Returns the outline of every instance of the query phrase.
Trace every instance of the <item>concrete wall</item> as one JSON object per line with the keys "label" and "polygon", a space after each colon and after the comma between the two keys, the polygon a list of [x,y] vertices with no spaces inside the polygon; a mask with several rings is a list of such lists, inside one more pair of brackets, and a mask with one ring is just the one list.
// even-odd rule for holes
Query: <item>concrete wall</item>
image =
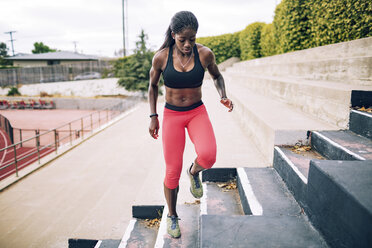
{"label": "concrete wall", "polygon": [[[23,85],[19,87],[19,90],[22,95],[31,96],[40,96],[40,92],[44,92],[50,95],[70,96],[77,97],[89,97],[102,96],[118,95],[133,96],[137,96],[142,95],[137,92],[129,92],[122,87],[117,85],[118,78],[108,78],[106,79],[85,80],[79,81],[73,81],[61,82],[49,83],[33,84]],[[5,96],[10,88],[2,88],[0,91],[0,95]]]}

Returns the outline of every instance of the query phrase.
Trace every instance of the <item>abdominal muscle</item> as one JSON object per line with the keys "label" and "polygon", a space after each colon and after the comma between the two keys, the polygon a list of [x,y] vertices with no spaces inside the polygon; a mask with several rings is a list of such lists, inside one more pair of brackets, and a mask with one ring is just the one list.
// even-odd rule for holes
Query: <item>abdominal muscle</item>
{"label": "abdominal muscle", "polygon": [[167,103],[175,106],[182,107],[186,107],[191,105],[200,101],[202,97],[201,87],[195,88],[174,89],[174,88],[165,87],[166,90],[165,99]]}

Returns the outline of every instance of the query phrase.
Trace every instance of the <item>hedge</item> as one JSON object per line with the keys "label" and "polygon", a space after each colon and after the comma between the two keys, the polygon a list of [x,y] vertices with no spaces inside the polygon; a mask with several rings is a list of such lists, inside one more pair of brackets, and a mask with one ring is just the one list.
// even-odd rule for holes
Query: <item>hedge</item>
{"label": "hedge", "polygon": [[198,42],[211,48],[214,52],[216,56],[217,64],[231,57],[239,57],[244,60],[277,54],[319,46],[358,39],[372,36],[372,0],[366,0],[283,0],[276,6],[273,24],[266,24],[257,22],[249,25],[242,31],[234,34],[229,34],[211,37],[198,38]]}
{"label": "hedge", "polygon": [[212,50],[214,52],[216,59],[217,64],[218,64],[232,57],[240,57],[239,34],[239,32],[231,34],[227,34],[216,36],[197,38],[197,42],[206,46]]}
{"label": "hedge", "polygon": [[262,27],[266,24],[261,22],[257,22],[249,25],[241,32],[239,38],[241,53],[241,58],[242,60],[246,60],[256,58],[258,58],[262,56],[260,43]]}
{"label": "hedge", "polygon": [[372,1],[368,0],[311,0],[307,2],[310,13],[309,17],[311,24],[311,41],[313,47],[358,39],[372,36]]}
{"label": "hedge", "polygon": [[281,4],[278,4],[275,10],[275,14],[273,23],[274,27],[274,30],[278,45],[277,49],[277,53],[283,53],[296,50],[300,50],[305,49],[310,47],[310,23],[308,18],[310,9],[308,7],[307,1],[303,0],[294,1],[292,0],[282,0]]}
{"label": "hedge", "polygon": [[261,34],[260,44],[261,50],[261,54],[263,57],[267,56],[271,56],[277,54],[277,44],[276,39],[274,33],[274,28],[273,24],[265,24],[262,29]]}

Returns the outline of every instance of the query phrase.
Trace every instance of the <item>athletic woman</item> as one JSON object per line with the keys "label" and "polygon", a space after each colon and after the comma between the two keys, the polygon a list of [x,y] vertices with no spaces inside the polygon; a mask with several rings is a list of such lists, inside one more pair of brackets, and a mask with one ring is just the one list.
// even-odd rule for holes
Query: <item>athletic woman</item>
{"label": "athletic woman", "polygon": [[232,112],[233,106],[232,102],[226,95],[224,80],[216,64],[213,52],[208,48],[200,44],[195,43],[198,24],[196,17],[190,11],[182,11],[177,13],[172,17],[170,25],[166,33],[165,41],[153,59],[150,73],[149,92],[150,116],[151,120],[149,128],[150,134],[154,139],[158,139],[159,123],[156,105],[158,96],[158,85],[159,79],[162,73],[165,84],[165,104],[162,127],[162,137],[163,149],[166,166],[166,173],[164,183],[164,192],[169,211],[167,222],[167,231],[173,238],[177,238],[181,235],[178,223],[178,216],[176,210],[177,195],[179,188],[179,180],[182,168],[184,147],[185,147],[185,128],[187,129],[189,136],[195,147],[197,157],[187,170],[191,183],[190,190],[194,197],[199,198],[203,196],[203,189],[199,176],[199,172],[212,167],[216,159],[216,142],[213,129],[205,107],[202,101],[202,84],[206,68],[213,79],[214,83],[221,98],[220,102]]}

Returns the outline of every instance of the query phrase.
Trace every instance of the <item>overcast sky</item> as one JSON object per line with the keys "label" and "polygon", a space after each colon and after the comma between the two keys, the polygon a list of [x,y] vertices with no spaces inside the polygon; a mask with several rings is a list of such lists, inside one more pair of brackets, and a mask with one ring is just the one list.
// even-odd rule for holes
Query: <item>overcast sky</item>
{"label": "overcast sky", "polygon": [[[11,50],[10,35],[4,32],[17,31],[13,35],[15,53],[31,53],[34,42],[42,42],[52,48],[60,50],[74,51],[76,42],[77,51],[88,54],[113,57],[115,52],[123,48],[122,21],[122,0],[4,0],[0,0],[0,42],[5,42],[9,50],[8,54],[12,54]],[[183,10],[192,11],[197,17],[199,24],[198,37],[211,36],[234,32],[242,30],[249,24],[258,21],[272,23],[275,7],[281,0],[127,0],[127,49],[133,49],[138,36],[142,28],[148,36],[148,44],[154,50],[158,49],[164,39],[164,34],[170,22],[171,17],[177,12]]]}

